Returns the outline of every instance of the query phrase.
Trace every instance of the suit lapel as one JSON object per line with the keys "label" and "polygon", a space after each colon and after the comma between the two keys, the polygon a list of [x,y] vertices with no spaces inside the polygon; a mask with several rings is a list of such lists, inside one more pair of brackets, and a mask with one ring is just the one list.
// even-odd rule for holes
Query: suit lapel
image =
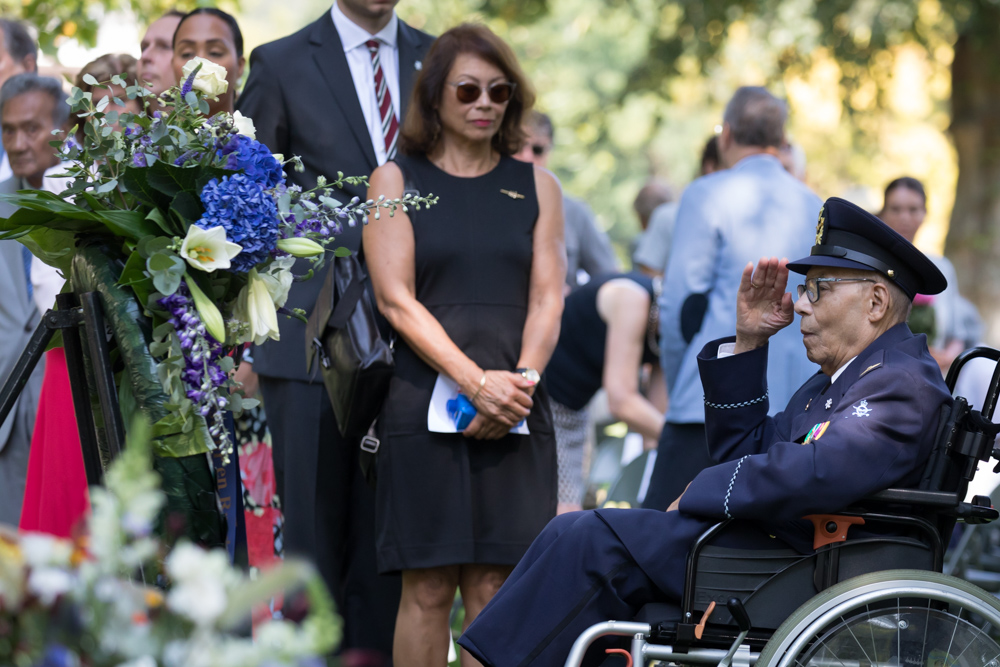
{"label": "suit lapel", "polygon": [[401,20],[398,23],[397,37],[399,89],[401,98],[398,102],[400,111],[399,115],[401,124],[405,117],[417,71],[416,66],[418,59],[417,43],[415,37],[414,31]]}
{"label": "suit lapel", "polygon": [[[375,169],[377,161],[360,103],[357,97],[355,86],[341,41],[328,11],[320,20],[315,23],[310,38],[313,58],[331,90],[333,98],[341,109],[347,122],[347,126],[356,139],[368,162],[369,172]],[[309,104],[310,100],[301,100],[301,103]]]}

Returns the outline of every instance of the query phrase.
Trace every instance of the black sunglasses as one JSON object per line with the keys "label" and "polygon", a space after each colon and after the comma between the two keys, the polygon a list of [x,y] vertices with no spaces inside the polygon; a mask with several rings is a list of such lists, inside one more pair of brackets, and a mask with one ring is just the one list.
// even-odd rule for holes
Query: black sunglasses
{"label": "black sunglasses", "polygon": [[456,87],[456,96],[459,102],[463,104],[469,104],[477,101],[480,97],[483,90],[486,90],[489,98],[493,103],[502,104],[508,102],[512,97],[516,84],[512,82],[497,82],[484,87],[474,83],[468,82],[462,82],[452,83],[448,84]]}

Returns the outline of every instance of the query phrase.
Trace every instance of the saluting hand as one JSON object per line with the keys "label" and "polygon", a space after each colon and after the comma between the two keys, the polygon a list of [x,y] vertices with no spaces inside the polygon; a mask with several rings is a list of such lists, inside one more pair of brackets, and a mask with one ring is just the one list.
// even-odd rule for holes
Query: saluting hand
{"label": "saluting hand", "polygon": [[767,258],[760,258],[755,271],[752,261],[748,263],[743,272],[737,298],[736,344],[734,352],[738,353],[748,351],[764,345],[770,337],[793,321],[793,302],[792,295],[786,291],[788,276],[787,259]]}

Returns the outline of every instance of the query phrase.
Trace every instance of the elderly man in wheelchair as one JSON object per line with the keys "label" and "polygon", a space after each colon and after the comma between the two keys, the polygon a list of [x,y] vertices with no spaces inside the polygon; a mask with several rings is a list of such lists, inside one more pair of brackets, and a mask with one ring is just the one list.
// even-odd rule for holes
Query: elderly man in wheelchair
{"label": "elderly man in wheelchair", "polygon": [[[575,665],[604,658],[602,641],[631,637],[630,649],[615,649],[628,664],[655,658],[670,664],[900,666],[1000,665],[1000,602],[969,584],[940,574],[943,552],[957,517],[973,523],[997,518],[987,499],[961,503],[978,461],[990,459],[996,429],[988,419],[996,401],[996,381],[982,413],[970,411],[962,399],[953,400],[922,335],[913,335],[905,324],[914,294],[939,294],[947,281],[926,257],[878,219],[846,201],[833,198],[824,203],[811,256],[792,263],[767,258],[746,266],[738,294],[736,337],[707,344],[698,360],[705,390],[707,441],[716,465],[701,472],[667,511],[607,509],[561,515],[546,527],[492,601],[458,642],[485,665]],[[820,371],[803,385],[780,414],[767,417],[767,338],[791,322],[793,310],[799,314],[805,347]],[[807,275],[795,301],[786,289],[789,270]]]}

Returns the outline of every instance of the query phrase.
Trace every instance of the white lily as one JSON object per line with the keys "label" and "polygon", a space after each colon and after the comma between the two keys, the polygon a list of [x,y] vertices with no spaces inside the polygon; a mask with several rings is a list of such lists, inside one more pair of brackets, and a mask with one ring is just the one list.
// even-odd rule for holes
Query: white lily
{"label": "white lily", "polygon": [[310,239],[298,237],[291,237],[293,238],[279,239],[277,242],[278,249],[288,253],[296,257],[310,257],[319,255],[324,252],[324,248],[318,243]]}
{"label": "white lily", "polygon": [[239,294],[235,310],[235,315],[249,325],[249,339],[256,344],[261,344],[267,339],[279,340],[280,336],[278,328],[276,305],[268,286],[268,281],[255,269],[251,269],[248,274],[248,281]]}
{"label": "white lily", "polygon": [[216,304],[208,298],[195,281],[190,275],[185,274],[186,281],[200,319],[205,326],[208,333],[220,343],[224,343],[226,339],[226,331],[223,318]]}
{"label": "white lily", "polygon": [[246,136],[251,139],[255,139],[255,125],[253,121],[250,117],[245,116],[238,110],[233,113],[233,120],[235,128],[239,134]]}
{"label": "white lily", "polygon": [[190,266],[201,270],[210,273],[218,269],[226,269],[230,267],[232,258],[236,257],[242,250],[242,246],[228,241],[224,227],[218,226],[207,229],[203,229],[195,225],[191,225],[181,246],[180,255]]}

